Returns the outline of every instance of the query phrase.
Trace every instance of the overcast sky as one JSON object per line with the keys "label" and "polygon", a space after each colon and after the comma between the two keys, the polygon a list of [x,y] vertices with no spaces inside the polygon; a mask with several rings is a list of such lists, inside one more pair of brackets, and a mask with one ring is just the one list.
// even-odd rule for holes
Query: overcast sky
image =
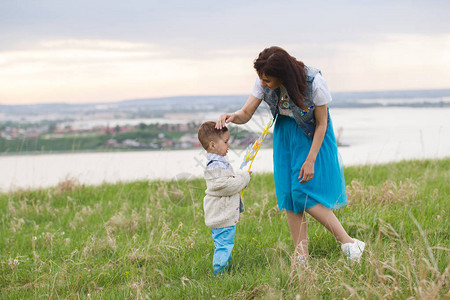
{"label": "overcast sky", "polygon": [[84,102],[100,102],[169,96],[198,95],[249,94],[256,77],[253,67],[253,61],[261,50],[272,45],[281,46],[298,59],[321,70],[332,92],[343,91],[426,89],[450,88],[450,0],[423,1],[386,0],[370,1],[361,0],[341,1],[233,1],[182,1],[160,0],[118,1],[0,0],[0,104],[21,104],[55,102],[79,103]]}

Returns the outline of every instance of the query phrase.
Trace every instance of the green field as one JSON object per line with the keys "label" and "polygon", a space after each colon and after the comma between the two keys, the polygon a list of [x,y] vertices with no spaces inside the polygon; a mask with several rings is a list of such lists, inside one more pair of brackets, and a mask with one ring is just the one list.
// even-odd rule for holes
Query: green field
{"label": "green field", "polygon": [[0,298],[5,299],[185,299],[335,299],[437,299],[450,297],[449,288],[450,265],[449,260],[450,158],[438,160],[408,161],[383,165],[351,167],[345,169],[349,205],[335,212],[350,235],[366,242],[367,246],[361,263],[353,266],[346,262],[334,237],[314,220],[309,218],[309,244],[311,259],[308,266],[298,268],[294,275],[290,277],[290,258],[293,248],[285,214],[277,210],[272,174],[254,174],[244,196],[246,208],[237,229],[232,268],[227,274],[215,277],[212,273],[213,244],[209,230],[204,224],[202,205],[205,183],[201,180],[175,182],[161,181],[108,184],[100,186],[81,186],[72,181],[61,182],[56,188],[0,194]]}

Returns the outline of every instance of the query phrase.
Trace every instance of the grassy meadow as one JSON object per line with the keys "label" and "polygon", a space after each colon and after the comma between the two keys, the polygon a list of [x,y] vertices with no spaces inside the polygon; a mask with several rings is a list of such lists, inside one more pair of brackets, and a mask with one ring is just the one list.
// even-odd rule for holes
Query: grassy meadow
{"label": "grassy meadow", "polygon": [[309,245],[311,257],[308,267],[299,267],[291,275],[290,260],[293,248],[285,214],[278,211],[272,174],[254,174],[244,196],[246,208],[237,229],[232,268],[227,273],[218,277],[212,274],[213,244],[210,231],[204,224],[202,202],[206,185],[203,179],[188,181],[145,181],[94,186],[82,186],[70,180],[50,189],[26,190],[0,195],[0,298],[5,299],[210,299],[431,299],[450,298],[449,228],[450,192],[450,158],[438,160],[407,161],[382,165],[349,167],[345,169],[349,205],[335,212],[350,235],[366,242],[366,250],[360,263],[352,266],[344,259],[337,241],[315,220],[308,218]]}

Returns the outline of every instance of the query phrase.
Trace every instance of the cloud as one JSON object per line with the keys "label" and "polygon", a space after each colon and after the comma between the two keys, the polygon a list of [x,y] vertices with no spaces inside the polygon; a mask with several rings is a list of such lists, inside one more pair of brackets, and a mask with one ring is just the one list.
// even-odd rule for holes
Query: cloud
{"label": "cloud", "polygon": [[141,0],[124,1],[112,0],[91,1],[87,0],[67,1],[42,0],[38,1],[21,1],[1,1],[0,6],[0,49],[11,49],[11,45],[53,39],[101,40],[100,39],[150,43],[168,46],[184,47],[188,46],[196,50],[207,47],[251,46],[256,43],[274,44],[300,42],[307,43],[349,41],[359,40],[378,34],[397,34],[415,33],[426,34],[445,33],[450,31],[450,24],[447,20],[450,2],[445,0],[421,1],[416,0],[376,1],[347,0],[343,1],[318,1],[308,2],[287,0],[273,1],[263,0],[256,2],[247,0],[231,1],[225,4],[217,1],[185,1],[179,0],[163,1]]}
{"label": "cloud", "polygon": [[204,51],[210,53],[206,57],[186,58],[179,56],[172,56],[170,52],[152,44],[105,40],[51,40],[42,42],[31,50],[11,51],[0,52],[0,81],[4,84],[1,91],[1,102],[15,104],[38,102],[61,102],[116,101],[125,99],[180,95],[216,94],[233,93],[240,88],[241,81],[233,81],[235,77],[246,73],[251,73],[249,51],[232,50]]}
{"label": "cloud", "polygon": [[[450,33],[435,34],[399,33],[359,35],[355,38],[311,39],[312,34],[306,34],[297,39],[288,38],[276,34],[271,39],[240,42],[242,37],[229,41],[214,42],[220,37],[198,41],[182,31],[178,39],[163,43],[129,39],[58,38],[40,40],[36,42],[29,41],[21,47],[11,47],[7,50],[0,50],[0,104],[21,104],[39,102],[98,102],[142,98],[185,95],[226,94],[249,94],[256,75],[252,67],[253,60],[264,47],[275,45],[283,47],[292,55],[310,65],[320,68],[332,91],[447,88],[450,75]],[[257,27],[245,29],[258,33]],[[274,29],[261,28],[265,34]]]}
{"label": "cloud", "polygon": [[385,90],[430,89],[449,88],[450,68],[450,34],[423,35],[419,34],[390,34],[381,36],[372,41],[363,43],[338,43],[330,46],[332,55],[313,58],[316,62],[326,65],[330,79],[330,86],[337,90]]}

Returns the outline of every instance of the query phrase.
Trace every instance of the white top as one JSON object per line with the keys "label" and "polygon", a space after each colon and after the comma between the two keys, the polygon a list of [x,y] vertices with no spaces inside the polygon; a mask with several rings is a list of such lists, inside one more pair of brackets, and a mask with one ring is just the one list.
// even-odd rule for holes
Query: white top
{"label": "white top", "polygon": [[280,99],[278,107],[279,109],[279,113],[286,116],[293,117],[293,112],[290,108],[289,101],[289,96],[286,89],[282,84],[280,87]]}
{"label": "white top", "polygon": [[[319,72],[315,77],[312,85],[313,91],[312,99],[311,99],[316,106],[321,106],[329,103],[333,100],[330,93],[326,82],[323,78]],[[254,86],[251,93],[254,96],[259,99],[262,99],[264,94],[264,90],[261,84],[261,79],[257,76]],[[282,86],[282,91],[284,88]]]}

